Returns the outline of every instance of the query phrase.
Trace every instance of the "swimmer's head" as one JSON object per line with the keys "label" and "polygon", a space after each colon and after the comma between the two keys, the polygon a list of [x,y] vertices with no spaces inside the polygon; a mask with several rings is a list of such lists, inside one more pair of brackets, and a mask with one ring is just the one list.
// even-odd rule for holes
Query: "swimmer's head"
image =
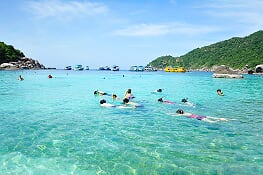
{"label": "swimmer's head", "polygon": [[181,109],[179,109],[175,112],[178,114],[184,114],[184,111]]}
{"label": "swimmer's head", "polygon": [[100,99],[100,104],[103,104],[107,102],[105,101],[107,100],[103,99],[101,101]]}
{"label": "swimmer's head", "polygon": [[112,94],[112,98],[115,99],[117,98],[117,95],[116,94]]}
{"label": "swimmer's head", "polygon": [[125,92],[127,93],[131,93],[131,89],[129,89]]}
{"label": "swimmer's head", "polygon": [[163,102],[163,100],[164,99],[160,98],[159,97],[158,102]]}
{"label": "swimmer's head", "polygon": [[94,90],[94,95],[97,95],[98,93],[97,89],[95,92]]}
{"label": "swimmer's head", "polygon": [[124,105],[125,104],[129,102],[129,99],[128,98],[124,98],[123,101]]}
{"label": "swimmer's head", "polygon": [[221,89],[217,89],[217,92],[222,92]]}
{"label": "swimmer's head", "polygon": [[188,98],[184,98],[180,101],[184,103],[188,102],[188,100],[187,102]]}
{"label": "swimmer's head", "polygon": [[157,92],[162,92],[162,89],[158,89]]}

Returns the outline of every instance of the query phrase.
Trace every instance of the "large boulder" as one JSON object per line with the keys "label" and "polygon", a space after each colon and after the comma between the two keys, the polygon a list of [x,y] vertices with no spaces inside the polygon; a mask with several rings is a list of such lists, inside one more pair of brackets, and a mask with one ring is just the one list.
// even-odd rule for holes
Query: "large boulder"
{"label": "large boulder", "polygon": [[9,63],[3,63],[0,65],[0,69],[10,70],[14,70],[18,69],[16,65]]}
{"label": "large boulder", "polygon": [[237,71],[235,71],[232,69],[224,65],[220,65],[222,66],[214,66],[213,69],[214,73],[219,74],[237,74]]}
{"label": "large boulder", "polygon": [[236,71],[224,65],[220,65],[222,66],[214,66],[213,68],[214,74],[212,75],[214,79],[215,78],[243,78],[243,76]]}
{"label": "large boulder", "polygon": [[257,65],[256,68],[256,73],[263,73],[263,64],[259,65]]}

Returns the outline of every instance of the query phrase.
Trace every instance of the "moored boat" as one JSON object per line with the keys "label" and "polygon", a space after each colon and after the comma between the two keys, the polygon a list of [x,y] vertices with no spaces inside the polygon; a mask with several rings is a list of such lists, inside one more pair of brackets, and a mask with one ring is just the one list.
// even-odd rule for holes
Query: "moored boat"
{"label": "moored boat", "polygon": [[157,71],[157,69],[151,66],[145,66],[144,69],[144,71],[148,71],[149,72],[153,71]]}
{"label": "moored boat", "polygon": [[166,72],[186,72],[185,68],[183,67],[174,68],[170,67],[167,67],[163,70]]}
{"label": "moored boat", "polygon": [[144,71],[144,66],[131,66],[130,69],[130,71]]}
{"label": "moored boat", "polygon": [[85,69],[81,66],[83,65],[75,65],[74,70],[80,70],[78,71],[83,70]]}
{"label": "moored boat", "polygon": [[115,65],[112,66],[112,71],[119,71],[119,66]]}
{"label": "moored boat", "polygon": [[72,70],[72,67],[71,66],[67,66],[63,69],[66,70]]}

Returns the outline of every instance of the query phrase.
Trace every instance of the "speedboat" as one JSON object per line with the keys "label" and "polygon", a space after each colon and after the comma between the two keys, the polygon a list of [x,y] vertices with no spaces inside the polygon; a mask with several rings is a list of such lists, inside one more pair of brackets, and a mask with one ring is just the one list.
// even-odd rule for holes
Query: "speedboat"
{"label": "speedboat", "polygon": [[115,65],[113,65],[112,70],[113,71],[119,71],[119,66]]}
{"label": "speedboat", "polygon": [[83,70],[85,69],[81,66],[83,65],[75,65],[74,70],[80,70],[78,71]]}
{"label": "speedboat", "polygon": [[137,71],[137,66],[131,66],[130,69],[130,71]]}
{"label": "speedboat", "polygon": [[104,66],[106,67],[101,66],[101,68],[100,66],[98,70],[111,70],[109,66]]}
{"label": "speedboat", "polygon": [[131,66],[130,69],[130,71],[144,71],[144,66]]}
{"label": "speedboat", "polygon": [[72,70],[72,67],[71,66],[67,66],[63,69],[66,70]]}
{"label": "speedboat", "polygon": [[153,71],[157,71],[157,69],[153,67],[149,66],[145,66],[147,67],[144,67],[144,71],[149,71],[149,72]]}

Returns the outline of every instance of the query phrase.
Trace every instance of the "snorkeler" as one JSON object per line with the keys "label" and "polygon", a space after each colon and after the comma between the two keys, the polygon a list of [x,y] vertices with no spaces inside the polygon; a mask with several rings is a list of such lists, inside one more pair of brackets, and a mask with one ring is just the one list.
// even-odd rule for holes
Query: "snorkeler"
{"label": "snorkeler", "polygon": [[221,89],[217,89],[217,94],[220,96],[224,96],[224,95]]}
{"label": "snorkeler", "polygon": [[116,94],[112,94],[112,99],[115,100],[119,100],[119,98]]}
{"label": "snorkeler", "polygon": [[163,100],[163,96],[162,98],[160,98],[156,101],[163,103],[170,104],[174,104],[176,103],[171,101],[165,100]]}
{"label": "snorkeler", "polygon": [[126,98],[130,100],[131,99],[135,98],[131,92],[131,89],[128,89],[125,93],[124,100]]}
{"label": "snorkeler", "polygon": [[194,118],[198,120],[201,120],[206,122],[213,123],[221,121],[225,121],[225,122],[229,120],[225,118],[219,118],[208,116],[196,115],[196,114],[184,112],[182,109],[179,109],[176,111],[177,115],[175,116],[185,116],[189,118]]}
{"label": "snorkeler", "polygon": [[100,105],[103,107],[115,107],[115,105],[108,103],[107,103],[105,99],[101,99],[103,100],[100,100]]}
{"label": "snorkeler", "polygon": [[111,96],[111,95],[102,91],[96,90],[95,92],[94,90],[94,95],[100,95],[101,96],[106,95]]}
{"label": "snorkeler", "polygon": [[182,105],[194,107],[196,106],[192,103],[188,101],[188,98],[184,98],[181,100],[182,104]]}
{"label": "snorkeler", "polygon": [[153,93],[161,93],[162,91],[162,89],[158,89],[152,92]]}

